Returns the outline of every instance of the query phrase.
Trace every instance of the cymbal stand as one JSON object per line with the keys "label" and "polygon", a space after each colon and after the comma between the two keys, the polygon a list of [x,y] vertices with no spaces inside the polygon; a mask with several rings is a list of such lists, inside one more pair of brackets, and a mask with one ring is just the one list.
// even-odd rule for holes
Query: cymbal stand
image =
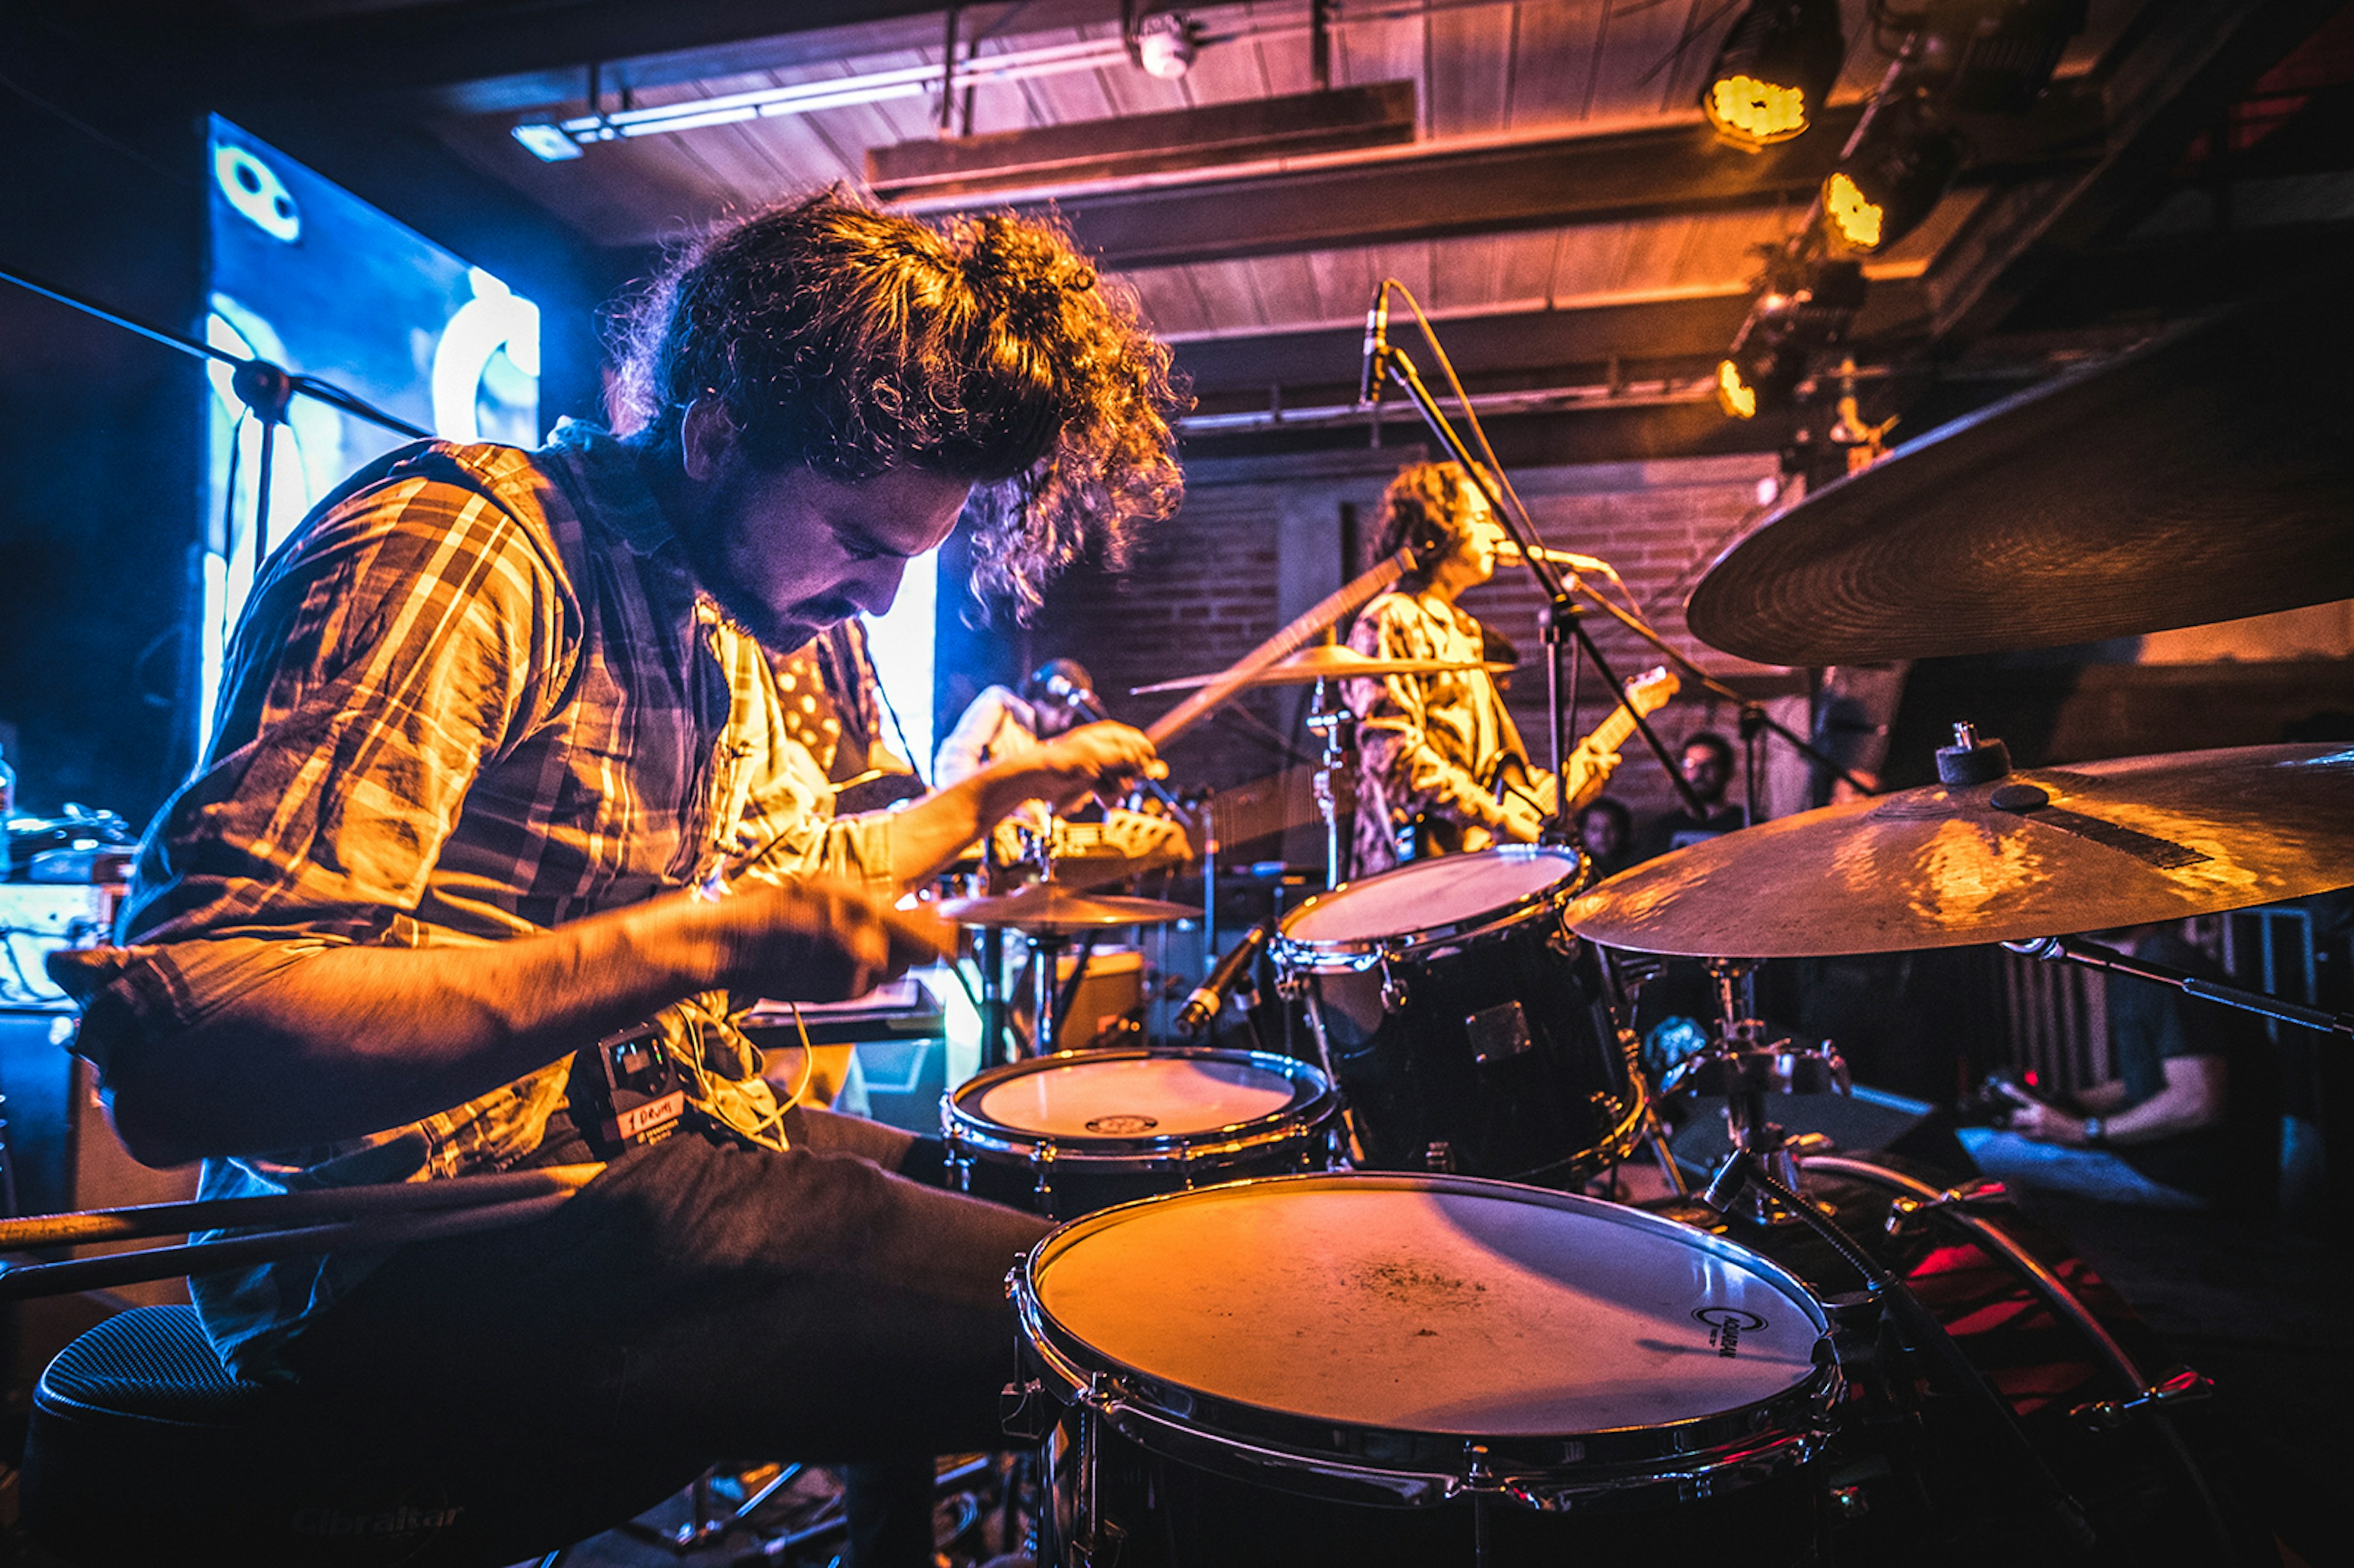
{"label": "cymbal stand", "polygon": [[2008,950],[2047,960],[2065,959],[2092,969],[2169,986],[2188,995],[2324,1033],[2354,1037],[2354,1013],[2332,1012],[2276,999],[2267,994],[2212,980],[2172,968],[2137,959],[2079,938],[2062,936],[2003,942]]}
{"label": "cymbal stand", "polygon": [[[1819,1132],[1794,1136],[1766,1117],[1767,1094],[1848,1092],[1850,1080],[1846,1064],[1834,1049],[1797,1049],[1789,1040],[1769,1041],[1754,1007],[1755,959],[1713,959],[1705,960],[1716,990],[1720,1013],[1718,1037],[1709,1047],[1677,1065],[1662,1082],[1666,1093],[1688,1087],[1704,1095],[1725,1097],[1729,1153],[1712,1179],[1712,1187],[1732,1179],[1720,1211],[1739,1201],[1744,1217],[1762,1224],[1781,1225],[1805,1220],[1781,1196],[1797,1186],[1800,1156],[1829,1150],[1831,1141]],[[1734,1171],[1764,1171],[1772,1181],[1742,1181]]]}
{"label": "cymbal stand", "polygon": [[1340,885],[1342,849],[1341,842],[1341,807],[1334,789],[1334,780],[1342,776],[1349,756],[1342,736],[1352,716],[1339,701],[1327,705],[1327,682],[1320,677],[1316,681],[1310,711],[1305,721],[1307,727],[1324,742],[1313,779],[1316,800],[1325,828],[1326,888],[1331,889]]}

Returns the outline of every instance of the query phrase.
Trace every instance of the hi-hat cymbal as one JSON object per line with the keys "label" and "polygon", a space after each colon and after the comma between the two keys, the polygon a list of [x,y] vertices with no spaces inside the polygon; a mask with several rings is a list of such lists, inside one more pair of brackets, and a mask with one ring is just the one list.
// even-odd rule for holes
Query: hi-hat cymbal
{"label": "hi-hat cymbal", "polygon": [[1713,563],[1690,598],[1688,626],[1710,645],[1764,662],[1815,666],[2052,646],[2234,619],[2354,596],[2354,444],[2346,438],[2344,378],[2354,357],[2354,303],[2336,283],[2262,302],[2168,337],[2114,362],[2021,393],[1903,446],[1872,468],[1832,482],[1756,529]]}
{"label": "hi-hat cymbal", "polygon": [[1614,876],[1571,905],[1564,918],[1581,936],[1611,948],[1687,956],[1770,958],[1856,954],[2031,939],[2217,913],[2354,885],[2354,747],[2303,745],[2192,752],[2018,770],[1987,784],[1929,787],[1834,806],[1755,826],[1677,851]]}
{"label": "hi-hat cymbal", "polygon": [[1147,898],[1082,894],[1055,883],[1033,883],[1007,895],[943,900],[934,907],[942,918],[957,925],[1016,928],[1032,934],[1065,934],[1135,925],[1161,924],[1192,916],[1199,912],[1193,906]]}
{"label": "hi-hat cymbal", "polygon": [[[1320,679],[1384,678],[1391,676],[1421,675],[1481,668],[1493,674],[1515,669],[1511,663],[1426,659],[1373,659],[1342,644],[1314,644],[1286,658],[1256,675],[1245,685],[1305,684]],[[1202,687],[1221,677],[1222,672],[1130,688],[1130,694],[1137,695]]]}

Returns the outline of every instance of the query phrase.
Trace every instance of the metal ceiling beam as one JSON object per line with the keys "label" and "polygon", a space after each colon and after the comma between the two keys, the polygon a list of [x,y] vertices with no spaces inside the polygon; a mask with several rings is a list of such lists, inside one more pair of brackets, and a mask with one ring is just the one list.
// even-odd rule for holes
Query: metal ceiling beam
{"label": "metal ceiling beam", "polygon": [[[1626,219],[1810,200],[1860,111],[1844,106],[1830,112],[1815,132],[1748,157],[1720,146],[1696,115],[1691,123],[1469,151],[1358,156],[1338,165],[1233,179],[1210,171],[1199,181],[1100,195],[1070,193],[1055,203],[1083,245],[1113,268],[1165,266]],[[1047,204],[1035,198],[1022,205],[1035,212]]]}
{"label": "metal ceiling beam", "polygon": [[[1469,387],[1488,392],[1607,378],[1614,360],[1624,380],[1638,381],[1707,368],[1721,355],[1749,309],[1746,294],[1732,293],[1564,310],[1522,311],[1445,319],[1435,323],[1439,338]],[[1341,389],[1352,395],[1363,349],[1363,328],[1351,327],[1180,342],[1174,350],[1177,367],[1190,376],[1204,405],[1226,406],[1234,397],[1256,397],[1263,407],[1270,387],[1280,387],[1287,402],[1321,401]],[[1854,335],[1863,343],[1901,338],[1918,327],[1925,309],[1917,280],[1882,280],[1873,281]],[[1438,366],[1414,326],[1393,316],[1391,334],[1435,387],[1442,385]]]}
{"label": "metal ceiling beam", "polygon": [[2043,277],[2093,243],[2175,165],[2194,137],[2221,124],[2225,111],[2295,46],[2341,8],[2345,0],[2188,0],[2152,9],[2147,26],[2130,31],[2123,51],[2098,70],[2090,85],[2101,94],[2107,130],[2107,151],[2088,171],[2024,181],[1999,194],[1972,230],[1941,255],[1928,291],[1935,334],[1945,345],[1959,346],[1996,327]]}
{"label": "metal ceiling beam", "polygon": [[[834,58],[840,46],[808,37],[847,26],[877,28],[876,46],[915,48],[937,47],[945,7],[935,0],[435,0],[426,4],[302,21],[187,28],[180,42],[225,91],[275,98],[445,91],[467,108],[515,107],[558,101],[578,91],[580,70],[590,61],[642,63],[630,79],[648,85]],[[1024,29],[1118,18],[1119,0],[1037,0],[1020,8]],[[1010,3],[967,6],[973,27],[984,27],[1015,6]]]}
{"label": "metal ceiling beam", "polygon": [[[1810,203],[1861,112],[1861,103],[1834,107],[1808,135],[1747,155],[1723,147],[1700,121],[1468,150],[1370,151],[1305,168],[1278,166],[1246,172],[1204,170],[1196,179],[1113,190],[1074,188],[1022,193],[1015,205],[1037,212],[1052,202],[1085,245],[1115,268],[1166,266],[1776,205]],[[2084,162],[2100,147],[2099,103],[2091,97],[2063,90],[2029,115],[1973,128],[1977,156],[1963,183],[2006,180],[2060,160]]]}

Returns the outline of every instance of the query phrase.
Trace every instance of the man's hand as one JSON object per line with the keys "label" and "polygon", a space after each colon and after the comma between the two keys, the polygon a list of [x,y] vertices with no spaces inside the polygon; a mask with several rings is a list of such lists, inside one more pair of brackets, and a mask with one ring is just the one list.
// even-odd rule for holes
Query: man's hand
{"label": "man's hand", "polygon": [[1044,743],[1039,751],[1022,758],[1017,766],[1029,781],[1023,794],[1044,799],[1060,807],[1068,806],[1090,791],[1108,800],[1117,798],[1125,784],[1139,778],[1164,779],[1169,772],[1143,732],[1116,722],[1105,721],[1085,725]]}
{"label": "man's hand", "polygon": [[1509,797],[1502,804],[1502,819],[1493,831],[1497,838],[1521,843],[1533,843],[1539,840],[1545,821],[1535,807],[1516,797]]}
{"label": "man's hand", "polygon": [[2078,1148],[2087,1143],[2084,1120],[2028,1095],[2006,1082],[1998,1082],[1999,1088],[2013,1101],[2013,1107],[2006,1121],[2006,1128],[2034,1140]]}
{"label": "man's hand", "polygon": [[881,898],[848,885],[812,880],[776,885],[748,886],[724,899],[720,906],[727,920],[731,955],[726,980],[737,988],[779,1000],[833,1001],[863,995],[916,965],[936,959],[951,948],[953,929],[926,912],[896,910]]}

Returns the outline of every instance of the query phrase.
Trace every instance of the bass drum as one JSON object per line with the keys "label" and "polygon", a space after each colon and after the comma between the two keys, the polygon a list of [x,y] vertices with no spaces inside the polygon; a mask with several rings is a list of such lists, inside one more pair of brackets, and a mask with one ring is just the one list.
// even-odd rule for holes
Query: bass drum
{"label": "bass drum", "polygon": [[1647,1092],[1634,1065],[1635,1041],[1619,1031],[1598,957],[1563,924],[1562,912],[1581,886],[1585,865],[1575,851],[1549,846],[1514,846],[1416,862],[1311,897],[1287,915],[1271,952],[1286,993],[1302,1000],[1322,1062],[1341,1092],[1360,1167],[1402,1171],[1437,1170],[1570,1187],[1633,1149],[1647,1117]]}
{"label": "bass drum", "polygon": [[1460,1177],[1341,1173],[1238,1183],[1119,1207],[1062,1227],[1034,1248],[1011,1282],[1025,1353],[1017,1435],[1044,1437],[1049,1494],[1042,1510],[1040,1563],[1072,1568],[1229,1568],[1698,1561],[1702,1552],[1761,1565],[1810,1561],[1818,1492],[1808,1468],[1841,1384],[1822,1308],[1788,1273],[1739,1246],[1638,1211],[1561,1192]]}
{"label": "bass drum", "polygon": [[[1806,1192],[1926,1307],[1999,1405],[1942,1390],[1929,1360],[1884,1331],[1870,1354],[1848,1350],[1849,1396],[1818,1469],[1826,1490],[1824,1568],[1874,1568],[1882,1563],[1955,1564],[2277,1564],[2271,1538],[2225,1490],[2201,1455],[2211,1453],[2199,1404],[2118,1409],[2153,1385],[2181,1376],[2161,1340],[2082,1260],[1985,1186],[1951,1200],[1946,1182],[1890,1160],[1820,1155],[1804,1160]],[[1687,1201],[1670,1201],[1659,1209],[1771,1257],[1827,1300],[1856,1289],[1857,1275],[1806,1227],[1722,1219]]]}
{"label": "bass drum", "polygon": [[[1131,1048],[1076,1051],[1020,1061],[983,1072],[942,1098],[942,1121],[952,1178],[967,1192],[980,1186],[1007,1200],[1026,1185],[1029,1207],[1051,1218],[1068,1218],[1140,1198],[1252,1177],[1326,1170],[1332,1162],[1337,1098],[1323,1074],[1309,1064],[1271,1054],[1220,1050]],[[1027,1181],[975,1181],[984,1166]]]}

